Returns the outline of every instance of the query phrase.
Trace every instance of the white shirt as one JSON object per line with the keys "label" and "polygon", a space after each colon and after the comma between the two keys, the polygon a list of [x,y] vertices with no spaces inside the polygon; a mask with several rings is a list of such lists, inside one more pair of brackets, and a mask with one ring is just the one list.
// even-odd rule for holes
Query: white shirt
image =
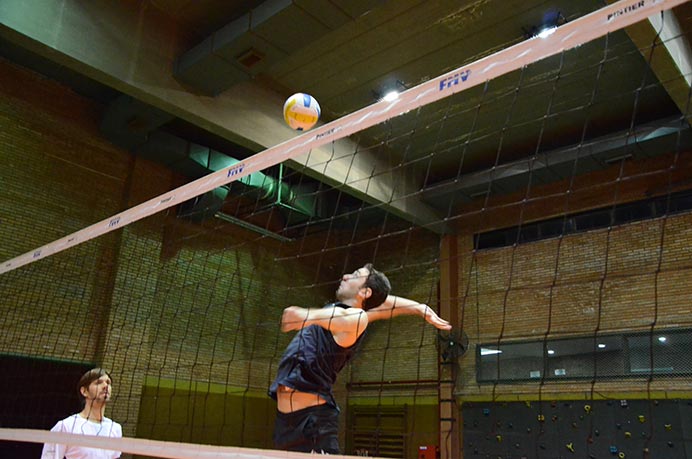
{"label": "white shirt", "polygon": [[[58,422],[51,430],[53,432],[63,432],[106,437],[114,437],[118,438],[122,437],[122,426],[108,418],[104,417],[100,423],[85,419],[77,413]],[[41,459],[115,459],[120,457],[121,453],[117,451],[98,449],[86,447],[46,443],[43,448]]]}

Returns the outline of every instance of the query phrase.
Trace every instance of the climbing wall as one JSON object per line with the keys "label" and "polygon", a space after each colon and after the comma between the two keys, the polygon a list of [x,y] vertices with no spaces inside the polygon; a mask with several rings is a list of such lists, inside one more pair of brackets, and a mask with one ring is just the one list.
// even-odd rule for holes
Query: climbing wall
{"label": "climbing wall", "polygon": [[620,458],[683,459],[692,457],[692,400],[604,400],[600,401],[540,401],[503,403],[499,402],[470,402],[462,404],[463,434],[463,458],[518,458]]}

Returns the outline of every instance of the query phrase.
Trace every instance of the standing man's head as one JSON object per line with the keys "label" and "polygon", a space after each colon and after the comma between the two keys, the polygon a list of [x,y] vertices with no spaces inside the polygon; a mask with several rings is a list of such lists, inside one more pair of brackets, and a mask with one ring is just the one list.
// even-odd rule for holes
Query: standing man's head
{"label": "standing man's head", "polygon": [[82,402],[82,406],[100,405],[104,405],[111,399],[112,391],[112,381],[110,376],[103,368],[93,368],[82,375],[78,384],[78,389]]}
{"label": "standing man's head", "polygon": [[387,277],[382,273],[374,269],[372,263],[368,263],[352,273],[343,275],[336,293],[336,299],[345,304],[356,307],[360,307],[366,311],[376,307],[383,303],[391,291],[391,285]]}

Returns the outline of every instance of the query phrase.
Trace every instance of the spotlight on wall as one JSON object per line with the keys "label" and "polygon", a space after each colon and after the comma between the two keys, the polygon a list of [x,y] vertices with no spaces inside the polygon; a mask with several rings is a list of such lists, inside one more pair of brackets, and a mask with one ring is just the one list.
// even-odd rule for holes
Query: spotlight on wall
{"label": "spotlight on wall", "polygon": [[527,28],[523,28],[525,38],[531,38],[536,37],[545,38],[554,33],[557,28],[567,22],[565,17],[559,11],[551,10],[544,14],[541,23]]}

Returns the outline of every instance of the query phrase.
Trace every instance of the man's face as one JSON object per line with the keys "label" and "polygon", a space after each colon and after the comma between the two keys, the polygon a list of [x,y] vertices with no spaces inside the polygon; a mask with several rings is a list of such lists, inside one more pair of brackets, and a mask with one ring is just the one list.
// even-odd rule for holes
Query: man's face
{"label": "man's face", "polygon": [[355,299],[363,287],[369,274],[370,274],[368,268],[362,267],[352,273],[343,275],[340,283],[336,292],[336,299],[343,302],[349,300]]}
{"label": "man's face", "polygon": [[103,403],[109,401],[111,397],[112,385],[111,379],[108,375],[104,375],[99,378],[91,382],[88,387],[82,387],[81,392],[87,401],[95,401]]}

